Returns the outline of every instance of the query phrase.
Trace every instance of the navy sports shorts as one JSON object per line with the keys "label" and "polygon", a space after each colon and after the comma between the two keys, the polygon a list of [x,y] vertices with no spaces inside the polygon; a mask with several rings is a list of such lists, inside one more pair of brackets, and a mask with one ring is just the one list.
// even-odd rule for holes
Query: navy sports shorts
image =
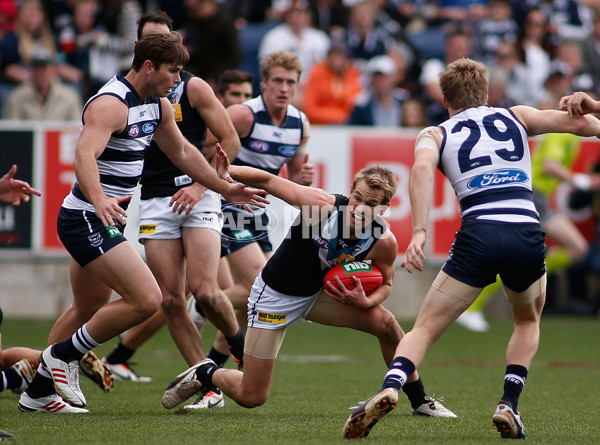
{"label": "navy sports shorts", "polygon": [[59,238],[72,257],[83,267],[109,250],[119,244],[128,240],[123,236],[124,226],[116,221],[114,226],[105,227],[99,218],[93,212],[82,210],[74,210],[61,207],[58,217],[57,226]]}
{"label": "navy sports shorts", "polygon": [[268,230],[270,222],[268,215],[265,213],[253,214],[233,208],[230,206],[223,206],[222,210],[223,214],[223,222],[221,242],[222,246],[221,251],[221,257],[226,256],[252,243],[258,243],[263,252],[271,252],[273,248],[268,236],[269,234]]}
{"label": "navy sports shorts", "polygon": [[472,219],[463,222],[460,229],[457,233],[448,257],[442,269],[448,275],[462,282],[475,287],[484,287],[496,281],[496,275],[499,274],[504,285],[513,291],[520,292],[525,290],[545,273],[545,257],[546,253],[545,234],[538,223],[507,223]]}

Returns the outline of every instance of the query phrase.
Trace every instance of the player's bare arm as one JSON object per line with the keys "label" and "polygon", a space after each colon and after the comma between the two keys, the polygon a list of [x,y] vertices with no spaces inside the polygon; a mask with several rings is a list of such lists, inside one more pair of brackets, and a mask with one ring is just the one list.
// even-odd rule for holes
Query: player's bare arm
{"label": "player's bare arm", "polygon": [[532,107],[520,105],[511,108],[516,117],[524,124],[530,136],[547,133],[571,133],[585,137],[596,137],[600,136],[600,120],[591,115],[577,116],[578,115],[569,116],[569,113],[557,110],[539,110]]}
{"label": "player's bare arm", "polygon": [[205,81],[199,78],[192,78],[188,83],[188,97],[192,106],[204,120],[210,133],[216,138],[216,142],[219,142],[222,148],[230,159],[235,159],[239,152],[241,146],[239,138],[235,128],[226,110],[217,98],[212,89]]}
{"label": "player's bare arm", "polygon": [[335,202],[335,197],[321,189],[300,185],[288,180],[259,169],[232,165],[230,169],[231,176],[236,180],[251,186],[263,189],[268,193],[281,199],[291,205],[302,209],[307,208],[313,208],[320,209],[324,207],[332,207]]}
{"label": "player's bare arm", "polygon": [[[228,115],[240,139],[248,136],[251,132],[254,121],[254,115],[251,109],[247,106],[240,104],[234,104],[226,109]],[[210,130],[207,135],[206,144],[207,146],[211,146],[220,141]]]}
{"label": "player's bare arm", "polygon": [[232,184],[221,179],[213,168],[195,146],[190,143],[184,138],[176,124],[171,110],[171,106],[167,99],[161,99],[162,113],[163,117],[154,134],[155,139],[158,145],[175,165],[195,181],[223,195],[229,202],[242,204],[247,203],[261,207],[270,202],[263,197],[264,191],[248,188],[242,183]]}
{"label": "player's bare arm", "polygon": [[426,232],[429,210],[431,205],[433,194],[433,182],[438,156],[433,150],[424,148],[415,151],[415,160],[411,172],[409,183],[409,193],[412,211],[413,234],[410,243],[406,250],[404,260],[401,265],[411,274],[414,268],[420,271],[424,270],[422,261],[427,260],[423,250],[426,240]]}
{"label": "player's bare arm", "polygon": [[102,154],[111,135],[124,130],[127,120],[127,107],[121,101],[114,97],[106,95],[98,98],[90,103],[83,116],[84,125],[78,141],[75,154],[74,167],[78,183],[84,195],[95,208],[96,215],[106,227],[113,225],[115,220],[125,225],[127,214],[119,204],[131,197],[111,198],[107,197],[101,187],[100,176],[96,160]]}

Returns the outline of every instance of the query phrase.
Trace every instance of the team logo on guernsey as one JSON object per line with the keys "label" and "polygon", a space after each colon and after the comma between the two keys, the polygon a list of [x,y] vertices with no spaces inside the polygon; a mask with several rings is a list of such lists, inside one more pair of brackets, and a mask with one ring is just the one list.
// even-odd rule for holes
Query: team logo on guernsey
{"label": "team logo on guernsey", "polygon": [[269,150],[269,145],[267,142],[261,141],[254,141],[250,143],[250,148],[255,151],[260,152],[265,152]]}
{"label": "team logo on guernsey", "polygon": [[133,137],[137,137],[139,134],[139,127],[136,125],[132,125],[128,132],[129,136]]}
{"label": "team logo on guernsey", "polygon": [[98,247],[103,243],[103,239],[101,235],[98,233],[94,233],[90,235],[89,234],[88,239],[89,241],[91,246],[94,247]]}
{"label": "team logo on guernsey", "polygon": [[282,155],[288,157],[290,157],[294,155],[297,149],[297,147],[295,146],[287,145],[283,145],[278,148],[278,152]]}
{"label": "team logo on guernsey", "polygon": [[146,134],[150,134],[154,132],[155,127],[156,127],[154,123],[145,123],[142,127],[142,131]]}
{"label": "team logo on guernsey", "polygon": [[282,324],[286,322],[286,314],[269,313],[260,311],[258,313],[258,320],[265,323],[276,324]]}
{"label": "team logo on guernsey", "polygon": [[503,169],[501,170],[494,170],[474,177],[468,182],[467,186],[472,189],[507,185],[513,183],[523,183],[528,181],[528,176],[523,170],[515,169]]}
{"label": "team logo on guernsey", "polygon": [[321,236],[318,235],[313,237],[313,241],[315,244],[321,248],[328,249],[330,246],[330,242],[326,239]]}

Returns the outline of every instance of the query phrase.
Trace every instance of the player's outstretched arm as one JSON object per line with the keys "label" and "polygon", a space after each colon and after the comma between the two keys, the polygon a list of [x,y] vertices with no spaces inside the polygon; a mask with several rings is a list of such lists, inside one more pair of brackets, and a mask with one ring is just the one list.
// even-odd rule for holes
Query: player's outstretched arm
{"label": "player's outstretched arm", "polygon": [[297,207],[301,207],[308,206],[321,208],[327,206],[332,206],[335,202],[335,197],[321,189],[300,185],[288,180],[261,170],[250,167],[235,166],[231,166],[230,169],[231,176],[236,180],[244,183],[253,187],[260,188],[281,199],[291,205]]}
{"label": "player's outstretched arm", "polygon": [[549,133],[571,133],[579,136],[588,137],[600,137],[600,120],[590,114],[583,115],[573,114],[571,117],[568,112],[556,110],[539,110],[530,106],[519,105],[511,108],[515,115],[525,126],[530,136]]}

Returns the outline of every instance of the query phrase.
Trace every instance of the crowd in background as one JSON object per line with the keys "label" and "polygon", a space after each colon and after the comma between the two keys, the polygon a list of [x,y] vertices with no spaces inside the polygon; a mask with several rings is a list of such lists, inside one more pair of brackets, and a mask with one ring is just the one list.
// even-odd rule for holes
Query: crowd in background
{"label": "crowd in background", "polygon": [[191,56],[187,69],[214,85],[219,74],[230,68],[241,68],[255,76],[255,93],[259,92],[259,58],[280,48],[298,54],[303,68],[300,89],[294,104],[304,110],[313,124],[346,124],[417,127],[439,123],[447,118],[436,77],[446,63],[466,56],[485,62],[491,73],[490,105],[509,106],[519,103],[545,108],[557,106],[558,97],[575,90],[585,90],[600,95],[600,18],[596,19],[595,9],[600,8],[600,0],[436,0],[26,0],[0,0],[0,93],[2,119],[78,120],[82,104],[114,74],[128,69],[132,58],[137,20],[143,13],[162,9],[174,19],[175,28],[183,34]]}

